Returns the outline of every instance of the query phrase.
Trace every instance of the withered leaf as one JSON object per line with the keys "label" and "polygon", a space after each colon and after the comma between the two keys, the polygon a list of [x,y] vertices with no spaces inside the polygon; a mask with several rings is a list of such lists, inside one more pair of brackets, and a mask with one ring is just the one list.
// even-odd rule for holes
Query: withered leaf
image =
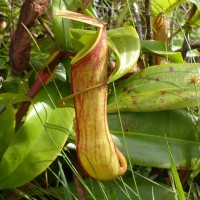
{"label": "withered leaf", "polygon": [[26,68],[29,62],[30,57],[31,45],[31,38],[30,34],[27,29],[30,29],[34,24],[37,19],[44,11],[47,5],[48,1],[49,0],[26,0],[23,4],[21,9],[19,18],[16,31],[14,33],[11,38],[9,52],[10,64],[13,74],[17,75],[21,75]]}

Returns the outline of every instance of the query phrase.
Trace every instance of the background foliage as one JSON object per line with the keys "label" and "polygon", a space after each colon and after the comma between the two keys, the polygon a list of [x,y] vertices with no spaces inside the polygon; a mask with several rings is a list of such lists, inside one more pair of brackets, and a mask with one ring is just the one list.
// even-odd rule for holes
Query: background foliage
{"label": "background foliage", "polygon": [[[149,199],[200,199],[200,182],[199,169],[200,165],[199,134],[199,57],[200,40],[199,35],[200,0],[182,1],[175,0],[163,1],[158,0],[118,1],[93,1],[85,8],[87,1],[53,0],[49,2],[42,15],[36,18],[28,33],[31,43],[30,60],[24,57],[23,61],[27,61],[25,71],[19,76],[13,75],[9,55],[10,42],[17,25],[23,1],[19,0],[11,1],[1,0],[0,5],[0,141],[0,194],[2,199]],[[74,111],[73,107],[59,108],[55,105],[59,100],[71,94],[70,62],[72,57],[84,47],[94,36],[96,28],[87,24],[63,18],[57,15],[57,11],[66,9],[91,16],[106,23],[109,48],[109,59],[108,68],[109,76],[108,117],[109,127],[116,145],[126,156],[128,163],[128,171],[124,176],[112,181],[104,182],[90,179],[83,172],[77,160],[75,148],[75,135],[73,127]],[[22,43],[14,50],[22,55],[18,48],[23,48]],[[72,107],[72,98],[66,102]]]}

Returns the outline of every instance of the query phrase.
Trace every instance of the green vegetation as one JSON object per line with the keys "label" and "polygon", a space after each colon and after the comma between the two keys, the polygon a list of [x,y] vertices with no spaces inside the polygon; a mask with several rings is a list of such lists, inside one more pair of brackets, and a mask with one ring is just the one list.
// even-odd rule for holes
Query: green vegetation
{"label": "green vegetation", "polygon": [[0,5],[0,199],[82,199],[99,199],[168,200],[195,200],[200,199],[200,116],[199,111],[200,61],[200,4],[199,0],[172,0],[164,1],[159,0],[117,1],[53,0],[49,2],[45,0],[17,0],[10,2],[6,0],[1,0]]}

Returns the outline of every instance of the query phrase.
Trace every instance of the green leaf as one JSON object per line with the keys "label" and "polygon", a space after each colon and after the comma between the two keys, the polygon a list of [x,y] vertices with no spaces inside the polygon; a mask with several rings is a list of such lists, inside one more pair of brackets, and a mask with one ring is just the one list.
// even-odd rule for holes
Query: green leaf
{"label": "green leaf", "polygon": [[193,16],[188,23],[191,27],[197,27],[197,29],[200,25],[200,6],[199,4],[198,8]]}
{"label": "green leaf", "polygon": [[152,0],[151,5],[152,13],[153,11],[154,15],[157,15],[162,12],[170,14],[173,10],[174,12],[174,8],[187,1],[185,0],[169,0],[165,1],[161,0]]}
{"label": "green leaf", "polygon": [[65,20],[62,18],[56,15],[56,12],[61,9],[66,9],[66,4],[61,0],[53,0],[52,3],[52,26],[55,40],[57,44],[61,49],[66,50],[73,50],[73,47],[70,40],[69,33],[69,28],[73,26],[70,20]]}
{"label": "green leaf", "polygon": [[[74,110],[71,108],[65,109],[55,108],[52,103],[52,100],[57,99],[59,96],[55,88],[56,87],[48,86],[48,97],[45,93],[44,89],[40,91],[40,92],[34,100],[33,104],[30,108],[24,123],[10,142],[8,147],[4,154],[2,159],[0,163],[0,169],[1,173],[0,180],[0,189],[9,188],[14,188],[24,184],[28,182],[44,171],[54,160],[60,152],[68,137],[68,136],[72,130],[73,125],[72,121],[74,114]],[[53,99],[49,99],[50,96]]]}
{"label": "green leaf", "polygon": [[59,170],[61,178],[62,183],[61,181],[62,185],[63,183],[63,189],[64,199],[73,200],[73,198],[71,194],[71,191],[69,190],[68,183],[66,179],[66,177],[62,167],[62,164],[58,161]]}
{"label": "green leaf", "polygon": [[164,64],[166,65],[153,66],[145,69],[137,73],[133,74],[130,78],[126,80],[118,86],[116,88],[117,102],[116,100],[115,93],[111,91],[108,101],[108,112],[115,112],[119,109],[123,111],[146,112],[155,111],[177,109],[190,106],[195,106],[199,104],[198,99],[200,95],[198,88],[200,84],[199,79],[199,64]]}
{"label": "green leaf", "polygon": [[[170,111],[165,111],[145,113],[121,113],[120,115],[122,123],[122,127],[121,127],[118,114],[109,114],[108,117],[109,124],[109,128],[112,134],[116,136],[121,143],[119,146],[119,141],[116,143],[125,156],[128,157],[129,156],[132,163],[137,165],[154,167],[165,168],[171,169],[171,165],[168,153],[168,149],[166,143],[166,139],[167,139],[173,158],[175,166],[179,169],[193,170],[200,168],[200,157],[199,146],[200,144],[198,140],[199,131],[198,130],[200,125],[196,117],[183,110],[174,110]],[[123,130],[125,135],[125,140],[124,142],[123,135]],[[128,154],[125,147],[127,144]]]}
{"label": "green leaf", "polygon": [[108,82],[110,83],[118,79],[127,73],[131,71],[136,64],[137,61],[140,53],[140,42],[139,37],[135,29],[131,26],[126,26],[128,27],[123,27],[115,29],[112,29],[107,31],[109,47],[115,52],[116,56],[116,65],[115,69],[111,75],[110,76]]}
{"label": "green leaf", "polygon": [[10,100],[7,105],[6,109],[2,114],[1,112],[0,118],[0,122],[1,126],[0,131],[0,160],[1,160],[3,155],[6,150],[6,149],[8,146],[10,141],[14,135],[15,131],[15,111],[13,107],[13,103],[12,100]]}
{"label": "green leaf", "polygon": [[[139,200],[139,197],[137,193],[136,187],[133,180],[133,177],[123,177],[123,181],[122,179],[117,179],[113,181],[98,181],[90,179],[84,179],[83,186],[89,188],[90,194],[87,190],[87,195],[88,199],[95,199],[102,200],[100,199],[119,200],[128,200],[132,199],[135,200]],[[169,186],[152,181],[151,180],[141,176],[136,176],[136,182],[138,191],[140,195],[140,199],[145,200],[152,199],[154,198],[159,200],[162,199],[166,199],[175,200],[175,194]],[[65,197],[63,192],[62,187],[58,187],[54,188],[50,188],[48,189],[48,193],[49,193],[56,196],[57,195],[61,196],[62,200]],[[70,191],[72,192],[73,196],[78,198],[77,190],[77,186],[73,183],[71,182],[65,187],[69,186]]]}
{"label": "green leaf", "polygon": [[176,63],[182,63],[184,62],[182,57],[181,52],[174,52],[168,47],[163,43],[159,41],[151,40],[145,40],[141,41],[141,49],[142,53],[149,53],[162,56],[167,58],[173,62]]}
{"label": "green leaf", "polygon": [[75,52],[79,52],[82,48],[85,48],[83,47],[89,43],[87,42],[89,42],[95,37],[95,33],[97,32],[89,30],[77,29],[70,29],[71,38],[74,48]]}
{"label": "green leaf", "polygon": [[[84,184],[88,186],[95,196],[96,199],[113,199],[117,200],[124,199],[122,200],[132,199],[137,200],[142,199],[146,200],[149,199],[153,199],[152,195],[154,195],[155,200],[156,199],[167,199],[174,200],[175,198],[175,194],[171,189],[170,187],[148,180],[143,177],[138,177],[136,178],[137,188],[140,195],[140,199],[138,196],[136,188],[132,177],[127,178],[125,177],[122,182],[121,180],[120,180],[101,182],[93,180],[87,179],[84,180]],[[71,183],[69,186],[72,192],[76,195],[77,195],[76,189],[77,191],[77,189],[75,185]],[[88,194],[89,199],[91,198],[92,200],[92,197]],[[153,194],[152,193],[153,190]]]}
{"label": "green leaf", "polygon": [[18,103],[25,101],[31,101],[29,100],[31,99],[26,96],[21,94],[7,93],[2,93],[4,94],[0,94],[0,110],[1,112],[3,108],[4,109],[9,102],[12,101],[13,104]]}
{"label": "green leaf", "polygon": [[9,145],[10,142],[14,136],[15,130],[15,110],[13,106],[16,102],[17,103],[25,101],[30,101],[28,100],[30,99],[25,96],[20,94],[6,93],[2,93],[4,94],[0,94],[0,122],[1,126],[0,131],[0,162],[2,158],[2,157],[6,150]]}
{"label": "green leaf", "polygon": [[186,199],[183,189],[182,184],[180,180],[179,175],[176,168],[173,158],[173,155],[172,154],[167,140],[166,139],[166,143],[168,150],[169,160],[170,158],[171,169],[173,177],[176,187],[178,196],[180,200],[186,200]]}

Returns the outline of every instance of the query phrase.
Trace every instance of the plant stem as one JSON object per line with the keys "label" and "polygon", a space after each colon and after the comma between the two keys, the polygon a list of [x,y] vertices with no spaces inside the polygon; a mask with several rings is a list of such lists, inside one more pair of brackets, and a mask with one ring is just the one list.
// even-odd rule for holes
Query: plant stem
{"label": "plant stem", "polygon": [[[145,14],[146,22],[146,38],[147,40],[151,40],[152,39],[152,35],[153,35],[151,23],[150,16],[150,10],[151,0],[145,0],[145,6],[146,10]],[[150,66],[153,65],[153,57],[149,55],[148,58],[148,62]]]}

